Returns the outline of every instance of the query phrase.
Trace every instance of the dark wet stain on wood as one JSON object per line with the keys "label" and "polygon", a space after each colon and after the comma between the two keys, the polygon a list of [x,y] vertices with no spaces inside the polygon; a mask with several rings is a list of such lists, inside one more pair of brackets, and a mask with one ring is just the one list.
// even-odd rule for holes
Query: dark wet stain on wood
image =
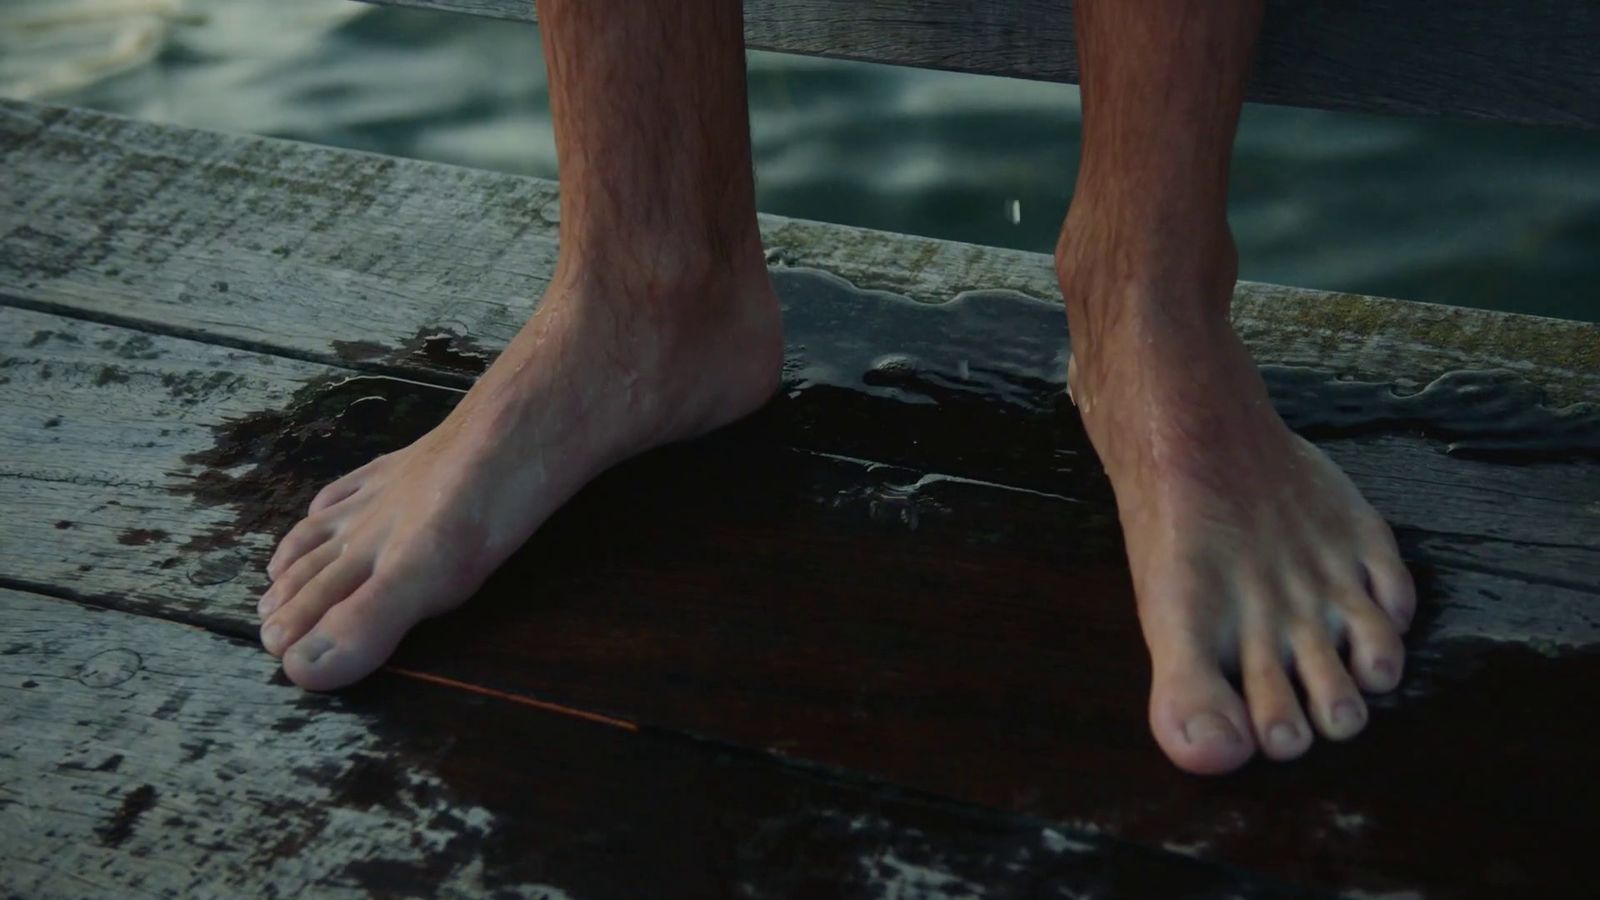
{"label": "dark wet stain on wood", "polygon": [[141,817],[155,805],[157,793],[153,786],[146,784],[133,789],[126,794],[117,810],[111,816],[97,831],[103,844],[110,847],[117,847],[131,837]]}
{"label": "dark wet stain on wood", "polygon": [[474,339],[447,328],[421,329],[415,336],[396,347],[365,341],[335,341],[333,347],[339,358],[349,363],[381,362],[393,366],[407,366],[458,376],[475,377],[486,370],[494,355],[482,347]]}
{"label": "dark wet stain on wood", "polygon": [[238,376],[225,371],[209,372],[198,370],[192,370],[185,373],[166,372],[161,377],[161,382],[172,397],[186,404],[191,404],[215,392],[225,390],[238,381]]}
{"label": "dark wet stain on wood", "polygon": [[410,788],[398,767],[399,763],[396,759],[369,754],[358,754],[346,764],[335,765],[336,778],[326,779],[332,791],[332,802],[354,809],[366,810],[376,806],[384,806],[398,811],[405,809],[402,794]]}
{"label": "dark wet stain on wood", "polygon": [[[1580,771],[1597,735],[1582,716],[1541,727],[1542,716],[1594,706],[1595,656],[1521,641],[1430,639],[1440,609],[1461,609],[1462,572],[1435,573],[1422,533],[1400,534],[1425,598],[1406,687],[1375,704],[1370,733],[1284,768],[1259,763],[1222,787],[1175,773],[1151,744],[1142,720],[1148,679],[1110,488],[1064,392],[1064,317],[1058,307],[1008,292],[974,292],[940,306],[862,292],[820,272],[776,271],[790,344],[782,392],[756,416],[700,440],[654,452],[606,474],[557,515],[461,612],[422,629],[403,646],[399,664],[880,776],[920,790],[1046,819],[1086,822],[1142,844],[1192,847],[1205,857],[1304,884],[1384,890],[1497,884],[1512,890],[1561,883],[1582,849],[1569,842],[1600,798],[1589,788],[1559,790],[1546,774]],[[221,547],[252,533],[287,531],[320,486],[377,455],[406,445],[448,414],[461,393],[374,374],[308,383],[286,406],[238,418],[216,429],[214,447],[186,459],[200,470],[175,489],[235,517],[206,539]],[[1588,459],[1595,452],[1593,407],[1549,408],[1526,381],[1466,372],[1408,388],[1308,369],[1266,368],[1275,403],[1298,430],[1326,441],[1412,440],[1435,460],[1464,455],[1527,463]],[[1479,799],[1509,814],[1490,818],[1494,849],[1463,863],[1427,817],[1481,821]],[[1508,714],[1538,740],[1484,743],[1471,709],[1504,709],[1524,694],[1549,698]],[[357,866],[373,890],[423,873]],[[1429,758],[1428,778],[1394,759]],[[1484,769],[1504,773],[1494,790],[1479,785]]]}
{"label": "dark wet stain on wood", "polygon": [[119,534],[117,539],[120,544],[127,546],[138,546],[166,540],[170,537],[170,533],[160,529],[129,529]]}
{"label": "dark wet stain on wood", "polygon": [[[766,754],[665,733],[632,734],[573,720],[480,704],[395,676],[381,676],[343,695],[340,707],[373,713],[373,726],[396,752],[381,771],[363,771],[359,791],[336,791],[333,806],[368,809],[382,789],[391,797],[408,797],[391,779],[405,785],[428,827],[451,836],[422,859],[374,857],[350,861],[342,873],[375,895],[408,895],[481,857],[484,889],[491,892],[531,881],[557,886],[570,896],[592,898],[723,896],[736,885],[741,895],[767,897],[877,897],[921,886],[912,896],[1038,896],[1285,897],[1297,894],[1249,874],[1031,819],[1009,816],[859,777],[775,761]],[[318,825],[306,817],[330,812],[285,809],[284,853],[297,852],[297,841]],[[442,798],[489,813],[488,827],[441,805]],[[350,776],[329,771],[324,777],[335,787]],[[422,771],[440,786],[418,790]],[[363,770],[371,762],[358,756],[349,769]]]}
{"label": "dark wet stain on wood", "polygon": [[233,522],[190,538],[184,550],[206,553],[235,546],[247,533],[281,533],[296,522],[321,486],[372,457],[401,448],[443,419],[459,397],[459,392],[429,388],[377,376],[359,376],[315,382],[298,391],[284,408],[263,411],[235,419],[217,428],[214,447],[186,456],[183,460],[200,471],[183,477],[173,489],[203,505],[226,507],[233,511]]}
{"label": "dark wet stain on wood", "polygon": [[130,379],[125,371],[116,366],[106,365],[101,368],[93,382],[95,386],[104,386],[115,383],[125,383]]}

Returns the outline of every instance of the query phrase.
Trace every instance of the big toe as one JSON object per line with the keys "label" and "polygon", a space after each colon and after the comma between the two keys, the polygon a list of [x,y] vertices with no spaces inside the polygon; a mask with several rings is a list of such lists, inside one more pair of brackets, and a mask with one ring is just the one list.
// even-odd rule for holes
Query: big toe
{"label": "big toe", "polygon": [[1256,751],[1244,702],[1215,664],[1195,663],[1158,672],[1152,692],[1150,707],[1150,725],[1158,744],[1178,768],[1197,774],[1218,774],[1232,771],[1245,763]]}
{"label": "big toe", "polygon": [[378,669],[394,651],[402,637],[421,617],[405,614],[403,604],[380,602],[378,582],[368,581],[360,589],[332,607],[308,633],[285,651],[281,662],[290,680],[305,689],[319,691],[334,690],[355,683]]}

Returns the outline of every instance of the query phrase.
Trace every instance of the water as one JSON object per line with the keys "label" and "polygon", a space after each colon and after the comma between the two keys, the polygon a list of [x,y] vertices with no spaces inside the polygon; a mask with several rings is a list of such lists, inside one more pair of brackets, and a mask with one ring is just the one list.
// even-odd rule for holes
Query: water
{"label": "water", "polygon": [[[0,93],[92,107],[189,126],[257,133],[545,177],[557,175],[542,60],[534,28],[511,23],[367,6],[340,0],[12,0],[0,4]],[[1600,318],[1600,136],[1578,132],[1425,121],[1251,106],[1242,119],[1234,172],[1232,211],[1244,278],[1594,321]],[[1072,189],[1080,128],[1076,90],[1070,87],[751,52],[749,74],[759,205],[762,211],[1036,251],[1051,249]]]}

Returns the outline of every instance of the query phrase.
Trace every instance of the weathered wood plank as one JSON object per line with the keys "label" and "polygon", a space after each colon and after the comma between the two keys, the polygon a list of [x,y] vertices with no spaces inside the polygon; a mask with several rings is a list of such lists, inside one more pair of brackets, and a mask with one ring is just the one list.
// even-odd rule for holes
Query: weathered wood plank
{"label": "weathered wood plank", "polygon": [[[914,318],[869,349],[916,359],[908,381],[867,386],[871,358],[797,367],[810,381],[763,421],[685,452],[659,454],[591,490],[521,558],[546,592],[536,610],[505,589],[406,647],[406,664],[884,775],[916,787],[1111,830],[1147,844],[1204,845],[1205,854],[1339,889],[1562,888],[1582,850],[1558,841],[1590,796],[1549,785],[1553,773],[1582,771],[1589,723],[1561,717],[1591,705],[1599,477],[1592,461],[1536,462],[1518,468],[1440,454],[1438,442],[1391,424],[1325,444],[1399,528],[1430,599],[1408,693],[1380,711],[1373,736],[1278,774],[1257,769],[1224,799],[1169,772],[1143,735],[1143,666],[1103,486],[1071,425],[1040,399],[1059,390],[1061,319],[1033,306],[1019,322],[1002,317],[969,334]],[[449,405],[448,391],[370,386],[394,416],[341,418],[354,396],[297,389],[336,362],[461,384],[520,324],[553,260],[555,193],[548,183],[274,142],[174,130],[93,114],[0,104],[8,176],[0,207],[0,405],[0,508],[0,577],[248,635],[261,555],[317,485],[347,461],[404,440]],[[1566,403],[1600,394],[1600,332],[1592,325],[1242,285],[1238,321],[1261,359],[1417,386],[1463,365],[1515,369]],[[810,263],[927,301],[982,287],[1054,296],[1047,258],[803,222],[763,220],[788,312],[810,309],[835,288],[787,267]],[[1512,709],[1509,725],[1538,738],[1481,748],[1467,725],[1481,708]],[[1518,822],[1527,796],[1541,797],[1537,828],[1440,831],[1417,816],[1479,824],[1488,809]],[[747,510],[718,504],[727,479],[743,479],[766,504]],[[898,389],[938,398],[937,417],[885,404]],[[974,403],[935,388],[968,382],[965,361],[982,384]],[[899,307],[871,295],[850,300],[867,319]],[[248,433],[253,422],[292,436],[287,449]],[[134,331],[24,311],[18,306],[131,325]],[[1405,856],[1395,849],[1424,831],[1432,843]],[[1426,757],[1427,771],[1393,768],[1392,759]],[[1039,684],[1068,686],[1038,702]],[[1516,776],[1480,784],[1484,770]],[[1390,403],[1366,391],[1357,405]]]}
{"label": "weathered wood plank", "polygon": [[270,658],[236,641],[179,624],[0,589],[0,892],[27,897],[374,896],[600,898],[815,895],[877,897],[1044,896],[1288,896],[1257,879],[1168,853],[1152,853],[1112,840],[788,765],[761,754],[649,732],[631,732],[529,709],[511,701],[388,674],[341,696],[305,694],[278,678]]}
{"label": "weathered wood plank", "polygon": [[[422,336],[450,331],[494,352],[521,326],[553,270],[558,209],[555,183],[285,142],[173,128],[82,111],[0,101],[0,141],[8,167],[0,199],[0,301],[154,324],[175,333],[334,363],[349,362],[456,379],[422,352]],[[1600,325],[1245,283],[1236,292],[1234,320],[1261,363],[1306,366],[1419,386],[1448,371],[1466,368],[1502,368],[1530,377],[1561,403],[1600,397]],[[865,288],[885,289],[925,301],[942,301],[972,289],[1006,289],[1041,298],[1059,298],[1051,260],[1046,256],[763,215],[764,236],[774,263],[829,270]]]}
{"label": "weathered wood plank", "polygon": [[[1592,50],[1600,41],[1600,8],[1584,0],[1542,0],[1512,4],[1486,0],[1431,0],[1398,4],[1367,0],[1332,5],[1302,0],[1269,0],[1248,96],[1252,101],[1331,109],[1552,125],[1600,126],[1600,59]],[[750,48],[1075,84],[1079,74],[1069,0],[745,0],[745,41]],[[534,0],[368,0],[388,5],[426,8],[518,20],[533,20]]]}
{"label": "weathered wood plank", "polygon": [[[453,402],[453,392],[427,392],[431,411],[366,429],[345,426],[339,433],[353,440],[311,467],[273,459],[281,469],[237,485],[232,466],[263,463],[267,447],[241,443],[219,457],[219,427],[289,408],[302,384],[342,374],[326,366],[21,310],[0,308],[0,395],[13,415],[0,425],[0,446],[5,448],[0,494],[29,521],[9,523],[8,575],[44,583],[79,582],[78,565],[107,566],[101,576],[121,588],[128,547],[143,533],[160,533],[154,547],[181,546],[187,553],[164,557],[160,578],[130,579],[151,602],[191,596],[198,612],[212,595],[211,581],[230,568],[249,591],[264,587],[257,566],[277,535],[291,525],[316,485],[420,433]],[[870,299],[809,295],[796,273],[782,272],[794,351],[788,368],[809,380],[791,383],[785,419],[771,439],[783,446],[900,466],[909,484],[928,471],[1097,504],[1108,515],[1110,494],[1069,411],[1044,412],[1016,423],[980,392],[976,403],[946,396],[942,408],[921,414],[889,399],[847,389],[870,380],[873,360],[898,356],[936,365],[928,344],[943,345],[953,357],[969,357],[988,336],[975,320],[942,335],[914,313],[895,321],[893,304],[873,311]],[[1382,432],[1326,445],[1397,528],[1420,562],[1483,570],[1531,582],[1591,589],[1600,582],[1600,467],[1592,460],[1510,466],[1443,455],[1437,443]],[[861,324],[844,324],[842,333],[872,336],[868,349],[837,350],[810,324],[807,311],[836,326],[839,309],[862,304]],[[343,408],[317,408],[273,420],[276,428],[337,428]],[[1536,593],[1515,605],[1521,615],[1551,606]],[[1558,603],[1548,621],[1568,628],[1568,616]],[[246,492],[244,510],[227,501],[228,490]],[[928,376],[956,381],[956,363]],[[1049,403],[1049,383],[1033,403]],[[900,421],[889,437],[881,423]],[[988,363],[1003,373],[1003,358]]]}
{"label": "weathered wood plank", "polygon": [[[467,611],[426,629],[403,649],[399,665],[880,775],[912,787],[1106,831],[1154,847],[1168,845],[1326,888],[1467,890],[1484,879],[1508,889],[1572,885],[1577,850],[1557,839],[1595,798],[1546,781],[1583,767],[1593,723],[1559,711],[1592,706],[1600,593],[1428,561],[1434,516],[1475,515],[1481,529],[1575,528],[1571,546],[1489,535],[1456,552],[1537,573],[1561,565],[1593,566],[1600,487],[1594,462],[1537,462],[1511,467],[1449,457],[1419,438],[1386,432],[1327,442],[1346,461],[1380,460],[1355,476],[1386,506],[1409,503],[1416,533],[1401,535],[1422,576],[1426,613],[1416,635],[1408,689],[1378,705],[1372,733],[1347,747],[1323,748],[1291,770],[1256,768],[1222,792],[1173,773],[1144,734],[1145,667],[1110,506],[1066,410],[1032,413],[1020,376],[973,383],[1014,393],[955,392],[933,409],[863,389],[820,339],[804,334],[809,353],[790,362],[803,379],[757,421],[699,443],[655,454],[603,479],[552,522]],[[192,620],[248,638],[263,555],[320,483],[365,456],[403,443],[450,407],[454,391],[369,377],[338,388],[301,385],[346,374],[325,366],[17,309],[0,310],[0,403],[17,414],[0,429],[0,530],[0,578],[63,590],[94,602]],[[1479,742],[1472,704],[1491,707],[1527,741]],[[1518,797],[1540,797],[1536,809],[1485,824],[1483,809],[1511,809]],[[864,310],[895,334],[929,340],[894,321],[894,304]],[[1429,497],[1431,480],[1457,501],[1480,489],[1475,513]],[[885,391],[927,391],[929,384],[901,379]],[[864,334],[812,295],[846,334]],[[1489,844],[1463,866],[1459,846]],[[882,345],[931,357],[928,347]],[[1444,829],[1418,816],[1472,826]]]}

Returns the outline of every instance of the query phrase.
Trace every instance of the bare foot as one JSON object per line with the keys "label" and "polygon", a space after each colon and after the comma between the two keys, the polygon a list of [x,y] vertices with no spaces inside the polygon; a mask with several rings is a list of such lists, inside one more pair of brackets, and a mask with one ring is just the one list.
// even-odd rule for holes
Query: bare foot
{"label": "bare foot", "polygon": [[410,446],[375,460],[322,489],[307,516],[283,539],[267,569],[274,582],[259,603],[262,642],[298,685],[319,691],[344,686],[366,676],[388,658],[404,634],[422,619],[450,610],[462,602],[566,500],[610,465],[655,446],[699,435],[754,411],[777,389],[783,350],[778,302],[760,265],[739,276],[696,277],[635,287],[621,286],[600,267],[572,267],[576,275],[557,273],[535,315],[445,421]]}
{"label": "bare foot", "polygon": [[[1412,582],[1387,525],[1346,476],[1318,449],[1289,431],[1270,404],[1264,383],[1225,313],[1234,277],[1232,260],[1191,272],[1160,271],[1145,279],[1095,271],[1105,254],[1079,247],[1064,266],[1075,351],[1068,384],[1114,486],[1154,679],[1148,718],[1157,743],[1179,768],[1202,774],[1227,772],[1245,763],[1258,748],[1269,758],[1286,761],[1307,751],[1315,732],[1338,741],[1360,732],[1368,717],[1361,691],[1386,692],[1398,684],[1405,655],[1400,639],[1415,608]],[[1292,671],[1305,691],[1304,708],[1290,680]],[[1237,671],[1243,698],[1225,676]]]}

